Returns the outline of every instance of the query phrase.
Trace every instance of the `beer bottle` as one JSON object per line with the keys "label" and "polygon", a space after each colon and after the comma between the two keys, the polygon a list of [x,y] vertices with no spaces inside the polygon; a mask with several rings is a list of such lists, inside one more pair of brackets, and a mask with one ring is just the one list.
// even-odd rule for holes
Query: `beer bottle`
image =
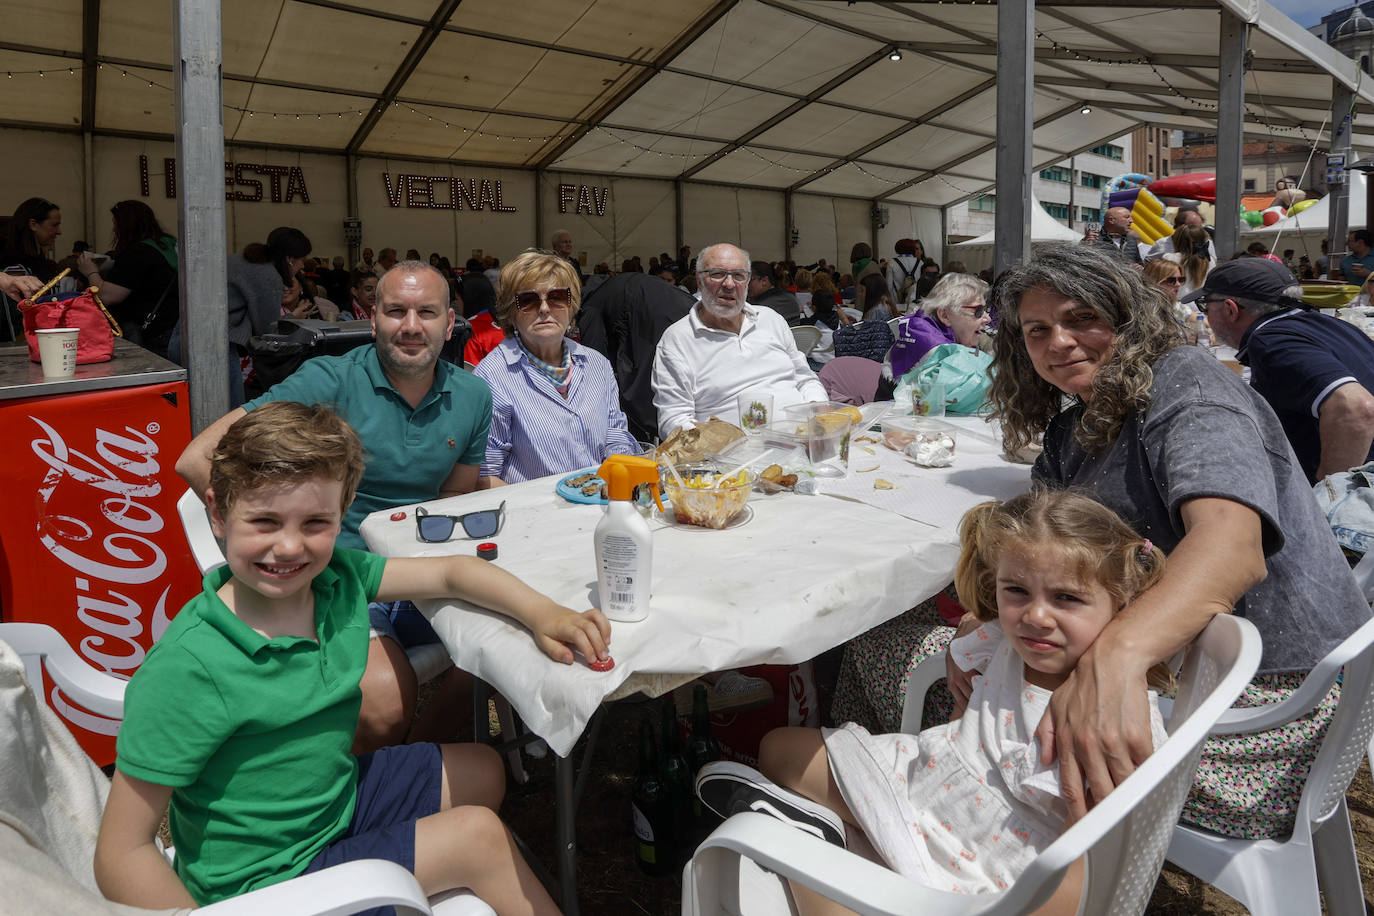
{"label": "beer bottle", "polygon": [[707,763],[721,759],[723,755],[719,744],[712,736],[710,730],[710,717],[706,686],[699,683],[693,686],[693,713],[692,730],[686,752],[687,761],[694,779],[701,767]]}
{"label": "beer bottle", "polygon": [[[694,786],[696,777],[701,767],[710,762],[721,759],[723,755],[720,746],[710,733],[710,717],[706,685],[698,683],[693,688],[693,714],[692,729],[685,755]],[[702,805],[694,790],[691,797],[693,817],[693,840],[698,842],[722,822],[710,809]]]}
{"label": "beer bottle", "polygon": [[642,871],[652,876],[666,875],[674,871],[673,821],[671,803],[668,790],[660,776],[657,755],[651,722],[646,716],[640,723],[639,740],[640,744],[638,767],[632,793],[632,811],[636,859]]}
{"label": "beer bottle", "polygon": [[696,799],[693,778],[682,752],[682,745],[678,728],[676,705],[670,694],[661,705],[661,723],[664,750],[660,771],[669,793],[674,821],[673,837],[679,852],[691,850],[690,833],[694,814],[693,803]]}

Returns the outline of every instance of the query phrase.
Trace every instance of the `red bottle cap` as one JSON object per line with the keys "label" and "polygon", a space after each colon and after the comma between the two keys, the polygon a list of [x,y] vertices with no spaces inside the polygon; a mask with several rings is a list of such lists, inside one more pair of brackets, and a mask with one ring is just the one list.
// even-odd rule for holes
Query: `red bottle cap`
{"label": "red bottle cap", "polygon": [[614,660],[608,656],[605,661],[602,661],[594,659],[588,662],[588,666],[591,670],[601,672],[610,671],[614,666]]}
{"label": "red bottle cap", "polygon": [[498,555],[498,547],[496,543],[492,542],[485,542],[477,546],[476,551],[476,555],[480,558],[490,561],[496,559]]}
{"label": "red bottle cap", "polygon": [[390,519],[393,521],[400,521],[404,520],[407,516],[406,512],[402,511],[398,511],[391,514]]}

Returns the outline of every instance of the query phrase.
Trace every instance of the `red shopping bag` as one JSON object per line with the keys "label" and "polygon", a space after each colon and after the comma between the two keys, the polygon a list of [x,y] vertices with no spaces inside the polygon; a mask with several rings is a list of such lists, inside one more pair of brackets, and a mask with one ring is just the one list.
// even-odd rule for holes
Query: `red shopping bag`
{"label": "red shopping bag", "polygon": [[85,364],[109,361],[113,355],[115,336],[123,336],[120,327],[99,299],[95,288],[78,293],[72,293],[38,302],[27,300],[19,303],[30,361],[40,362],[36,330],[59,328],[78,328],[76,364]]}

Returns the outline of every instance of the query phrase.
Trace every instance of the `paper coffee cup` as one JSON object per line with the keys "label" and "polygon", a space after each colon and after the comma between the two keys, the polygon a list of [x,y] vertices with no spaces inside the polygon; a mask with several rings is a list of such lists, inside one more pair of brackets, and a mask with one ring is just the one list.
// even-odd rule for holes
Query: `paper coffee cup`
{"label": "paper coffee cup", "polygon": [[76,365],[78,329],[60,328],[62,329],[42,329],[36,330],[42,372],[45,378],[70,378],[74,376]]}

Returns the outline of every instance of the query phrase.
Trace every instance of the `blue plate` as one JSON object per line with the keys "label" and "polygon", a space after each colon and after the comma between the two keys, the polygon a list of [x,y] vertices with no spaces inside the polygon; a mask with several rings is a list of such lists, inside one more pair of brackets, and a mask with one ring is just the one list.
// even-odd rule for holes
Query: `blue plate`
{"label": "blue plate", "polygon": [[555,488],[558,495],[571,502],[598,505],[603,505],[607,503],[607,499],[598,493],[591,495],[584,494],[579,487],[570,486],[567,481],[575,477],[589,473],[593,475],[595,483],[599,486],[603,482],[600,478],[595,476],[599,466],[591,466],[571,473],[560,479],[557,483]]}
{"label": "blue plate", "polygon": [[[570,486],[567,481],[584,474],[595,474],[600,466],[592,466],[578,470],[566,475],[558,480],[555,487],[556,493],[570,502],[594,505],[604,505],[609,501],[599,494],[591,495],[584,494],[579,487]],[[670,506],[671,502],[666,496],[661,496],[661,501],[665,507]],[[594,480],[599,486],[603,481],[598,477],[594,476]]]}

